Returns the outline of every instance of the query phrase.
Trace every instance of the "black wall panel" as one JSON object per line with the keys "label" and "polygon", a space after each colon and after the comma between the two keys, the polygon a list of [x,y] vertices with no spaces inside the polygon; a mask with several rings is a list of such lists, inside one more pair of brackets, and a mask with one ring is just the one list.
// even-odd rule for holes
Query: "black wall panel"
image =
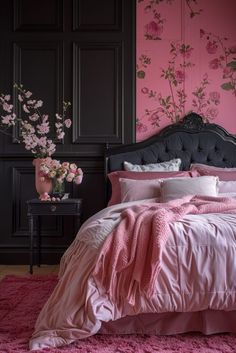
{"label": "black wall panel", "polygon": [[97,31],[101,30],[106,31],[117,30],[121,30],[122,22],[122,1],[118,0],[109,0],[111,1],[103,0],[73,0],[73,11],[74,15],[73,20],[74,20],[73,25],[74,30],[90,30]]}
{"label": "black wall panel", "polygon": [[[2,4],[0,14],[0,92],[12,94],[17,116],[22,115],[12,88],[14,82],[21,83],[38,98],[44,101],[42,112],[48,114],[53,125],[55,112],[61,112],[63,100],[72,101],[71,117],[73,121],[72,127],[62,143],[57,141],[57,151],[53,158],[77,163],[84,170],[84,179],[82,184],[78,186],[67,183],[66,190],[74,197],[83,197],[83,221],[105,206],[105,188],[103,155],[106,144],[115,145],[134,142],[135,133],[135,16],[136,0],[13,0]],[[29,241],[27,218],[26,201],[36,196],[34,184],[34,169],[32,165],[32,155],[24,149],[23,145],[17,144],[11,136],[0,135],[0,263],[28,263],[29,257],[28,251]],[[42,260],[46,263],[57,263],[61,255],[74,238],[75,230],[73,218],[55,219],[48,217],[42,219]],[[20,136],[17,126],[13,132],[16,138]]]}
{"label": "black wall panel", "polygon": [[51,30],[54,31],[58,31],[63,30],[63,1],[61,0],[14,0],[14,31],[47,31]]}
{"label": "black wall panel", "polygon": [[[119,43],[85,43],[87,44],[74,43],[74,61],[73,66],[74,70],[73,77],[74,81],[73,90],[74,95],[73,99],[74,103],[74,113],[75,121],[73,125],[73,143],[85,142],[92,143],[96,142],[105,144],[107,142],[122,143],[122,137],[123,118],[122,111],[122,86],[123,82],[122,71],[122,51]],[[86,84],[92,81],[93,85]],[[96,106],[96,112],[94,109]]]}

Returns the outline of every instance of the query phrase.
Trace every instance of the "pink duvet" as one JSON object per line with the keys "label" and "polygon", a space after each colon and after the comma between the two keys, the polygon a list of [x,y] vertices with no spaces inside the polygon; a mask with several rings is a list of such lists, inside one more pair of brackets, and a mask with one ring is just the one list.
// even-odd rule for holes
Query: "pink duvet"
{"label": "pink duvet", "polygon": [[[197,199],[191,205],[186,198],[165,205],[165,210],[152,200],[145,203],[141,201],[113,206],[100,212],[85,223],[72,244],[63,257],[60,269],[60,280],[52,295],[40,313],[30,345],[31,349],[60,346],[94,334],[99,331],[102,323],[141,313],[188,312],[208,309],[219,310],[236,310],[236,214],[236,201],[232,199]],[[130,219],[124,217],[128,205],[132,207],[128,212]],[[136,231],[138,221],[141,232]]]}

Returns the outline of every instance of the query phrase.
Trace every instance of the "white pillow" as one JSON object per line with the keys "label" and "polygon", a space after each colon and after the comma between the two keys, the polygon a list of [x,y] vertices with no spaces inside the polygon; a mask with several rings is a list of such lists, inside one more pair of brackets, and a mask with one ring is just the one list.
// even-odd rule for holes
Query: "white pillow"
{"label": "white pillow", "polygon": [[120,187],[121,193],[121,202],[127,202],[147,199],[151,198],[155,198],[160,196],[160,189],[161,179],[143,180],[136,180],[123,178],[119,178]]}
{"label": "white pillow", "polygon": [[161,202],[167,202],[172,200],[181,198],[188,195],[214,196],[218,196],[218,188],[219,178],[215,176],[202,176],[194,178],[180,178],[166,179],[161,181]]}
{"label": "white pillow", "polygon": [[236,181],[219,181],[219,193],[236,193]]}
{"label": "white pillow", "polygon": [[180,169],[181,161],[182,160],[178,158],[176,159],[172,159],[172,160],[159,163],[146,164],[144,165],[133,164],[129,162],[125,161],[124,164],[124,169],[127,171],[143,172],[152,171],[179,171]]}

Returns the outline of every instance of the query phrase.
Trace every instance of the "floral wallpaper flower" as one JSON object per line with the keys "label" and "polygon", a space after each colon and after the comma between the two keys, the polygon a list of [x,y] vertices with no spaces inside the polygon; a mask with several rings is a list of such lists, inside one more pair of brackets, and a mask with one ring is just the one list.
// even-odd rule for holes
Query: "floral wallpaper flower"
{"label": "floral wallpaper flower", "polygon": [[137,63],[136,67],[137,77],[137,119],[136,124],[137,140],[142,140],[154,134],[166,125],[180,121],[187,112],[194,111],[200,114],[206,122],[214,122],[221,125],[232,133],[236,133],[235,111],[236,107],[236,28],[234,21],[236,10],[236,0],[230,0],[183,0],[137,0]]}

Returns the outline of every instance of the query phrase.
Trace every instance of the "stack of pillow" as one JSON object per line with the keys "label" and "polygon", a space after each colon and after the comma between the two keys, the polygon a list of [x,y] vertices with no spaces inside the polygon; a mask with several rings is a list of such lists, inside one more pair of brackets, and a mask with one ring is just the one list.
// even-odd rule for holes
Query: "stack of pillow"
{"label": "stack of pillow", "polygon": [[230,197],[229,193],[236,192],[236,168],[222,168],[199,164],[192,164],[189,171],[180,171],[181,159],[174,159],[166,162],[142,165],[138,165],[128,162],[124,162],[124,171],[117,171],[107,174],[112,186],[112,195],[108,204],[109,206],[120,203],[153,198],[157,198],[159,202],[167,202],[188,195],[218,196],[218,193],[225,193]]}

